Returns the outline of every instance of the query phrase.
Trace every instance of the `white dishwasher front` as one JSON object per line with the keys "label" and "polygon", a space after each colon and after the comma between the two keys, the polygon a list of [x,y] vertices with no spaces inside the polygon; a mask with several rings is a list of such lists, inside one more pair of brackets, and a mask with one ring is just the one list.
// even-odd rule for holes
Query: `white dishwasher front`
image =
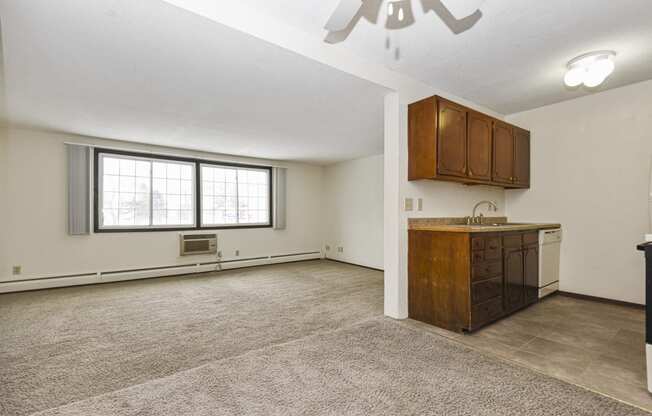
{"label": "white dishwasher front", "polygon": [[562,229],[553,229],[551,230],[541,230],[539,234],[539,298],[542,298],[559,290],[560,251],[562,239]]}

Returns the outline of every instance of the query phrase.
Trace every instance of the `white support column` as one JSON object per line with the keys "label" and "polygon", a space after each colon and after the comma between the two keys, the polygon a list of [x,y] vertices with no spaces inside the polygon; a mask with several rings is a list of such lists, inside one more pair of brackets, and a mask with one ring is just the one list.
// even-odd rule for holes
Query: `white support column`
{"label": "white support column", "polygon": [[401,271],[401,249],[400,245],[401,237],[400,184],[400,149],[401,143],[400,102],[398,93],[390,93],[385,97],[384,118],[384,311],[385,315],[397,319],[407,319],[407,281],[404,281],[405,274]]}

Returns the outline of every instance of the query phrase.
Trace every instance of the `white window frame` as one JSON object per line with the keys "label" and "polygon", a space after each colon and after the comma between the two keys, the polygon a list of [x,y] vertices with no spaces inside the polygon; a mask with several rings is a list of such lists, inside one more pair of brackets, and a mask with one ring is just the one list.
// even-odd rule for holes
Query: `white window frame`
{"label": "white window frame", "polygon": [[[158,157],[154,155],[150,157],[146,156],[139,156],[123,153],[119,151],[112,152],[111,150],[99,150],[97,157],[97,200],[96,210],[98,223],[96,226],[96,231],[120,231],[127,232],[131,230],[141,231],[154,230],[189,230],[197,228],[197,181],[198,175],[196,162],[180,159]],[[153,225],[154,216],[153,211],[153,173],[150,169],[150,201],[149,205],[150,217],[150,225],[121,225],[103,226],[103,210],[104,206],[103,199],[103,183],[104,175],[103,162],[105,157],[120,159],[128,159],[152,162],[171,163],[190,166],[192,170],[191,178],[192,182],[192,212],[193,224],[165,225]]]}

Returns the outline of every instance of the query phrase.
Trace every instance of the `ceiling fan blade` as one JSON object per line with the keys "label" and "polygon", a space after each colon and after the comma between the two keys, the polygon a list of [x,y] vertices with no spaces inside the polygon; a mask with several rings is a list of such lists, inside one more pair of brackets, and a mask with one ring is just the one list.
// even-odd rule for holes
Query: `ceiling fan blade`
{"label": "ceiling fan blade", "polygon": [[334,12],[329,19],[325,26],[325,29],[331,32],[337,32],[345,29],[353,19],[362,6],[363,0],[341,0]]}
{"label": "ceiling fan blade", "polygon": [[460,20],[465,18],[475,13],[481,7],[485,0],[441,0],[442,3],[446,8],[456,19]]}

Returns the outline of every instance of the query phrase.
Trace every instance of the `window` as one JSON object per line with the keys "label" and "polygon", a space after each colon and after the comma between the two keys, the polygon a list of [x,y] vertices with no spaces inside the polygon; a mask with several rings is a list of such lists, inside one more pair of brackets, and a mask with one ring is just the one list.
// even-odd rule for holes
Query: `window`
{"label": "window", "polygon": [[201,223],[202,227],[219,227],[245,225],[271,226],[271,212],[270,208],[271,196],[271,172],[269,168],[259,168],[231,166],[212,164],[201,164],[201,171]]}
{"label": "window", "polygon": [[95,232],[120,232],[230,228],[260,228],[272,226],[272,168],[246,165],[213,162],[201,160],[125,152],[105,149],[95,149]]}
{"label": "window", "polygon": [[160,159],[109,153],[99,153],[97,160],[98,192],[98,229],[180,228],[195,227],[195,162]]}

